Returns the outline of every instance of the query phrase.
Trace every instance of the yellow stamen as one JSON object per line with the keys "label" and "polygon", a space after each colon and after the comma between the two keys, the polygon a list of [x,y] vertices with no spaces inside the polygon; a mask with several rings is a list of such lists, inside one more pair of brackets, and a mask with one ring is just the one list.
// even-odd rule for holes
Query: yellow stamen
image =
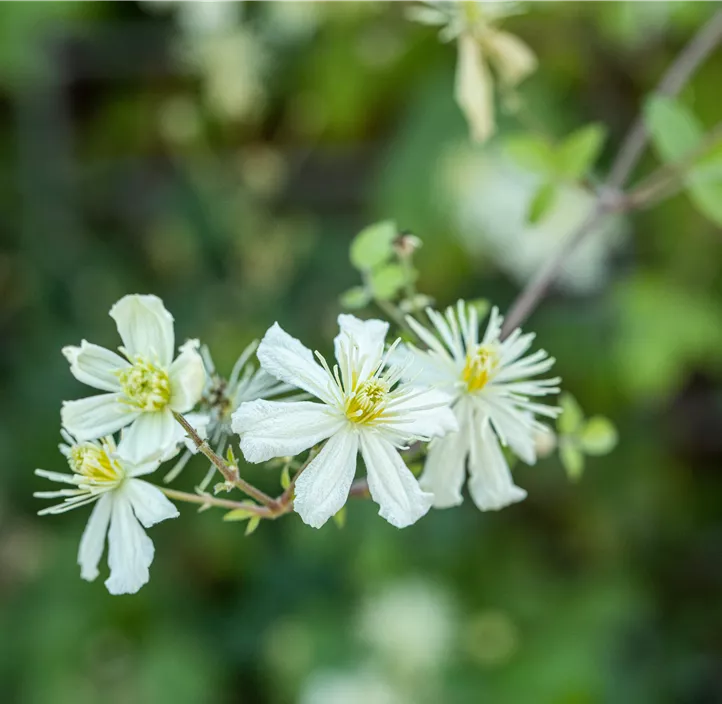
{"label": "yellow stamen", "polygon": [[497,369],[499,364],[499,354],[495,347],[488,345],[478,345],[475,350],[470,350],[467,354],[466,363],[462,372],[462,379],[466,383],[468,391],[473,393],[484,388]]}
{"label": "yellow stamen", "polygon": [[169,403],[171,395],[170,381],[167,372],[143,357],[137,356],[132,366],[121,371],[118,376],[122,390],[126,397],[125,402],[139,410],[149,412],[161,410]]}
{"label": "yellow stamen", "polygon": [[114,482],[120,480],[123,476],[123,472],[118,462],[110,457],[106,450],[92,443],[81,443],[71,447],[68,461],[71,469],[76,473],[93,480],[104,482]]}
{"label": "yellow stamen", "polygon": [[367,424],[371,423],[379,417],[385,409],[385,402],[389,389],[388,385],[381,379],[372,378],[360,384],[351,397],[347,400],[345,412],[348,419],[356,423]]}

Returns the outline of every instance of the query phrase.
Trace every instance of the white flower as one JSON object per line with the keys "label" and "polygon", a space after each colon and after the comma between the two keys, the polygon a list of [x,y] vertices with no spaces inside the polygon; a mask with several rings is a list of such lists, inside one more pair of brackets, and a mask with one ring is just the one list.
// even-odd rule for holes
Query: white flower
{"label": "white flower", "polygon": [[[459,238],[470,255],[480,259],[489,259],[523,286],[531,278],[572,232],[578,229],[593,207],[596,197],[590,190],[577,184],[558,183],[555,202],[541,220],[533,224],[528,221],[529,207],[545,178],[519,166],[500,150],[488,148],[481,153],[464,147],[450,149],[445,157],[439,184],[447,201],[450,216],[455,222]],[[570,255],[556,282],[557,286],[572,294],[586,294],[600,289],[608,278],[612,257],[624,242],[627,232],[627,224],[622,214],[610,214]]]}
{"label": "white flower", "polygon": [[62,425],[79,440],[90,440],[112,434],[129,425],[122,438],[123,454],[135,463],[154,453],[169,451],[183,436],[183,430],[173,417],[173,411],[184,413],[191,410],[201,397],[205,381],[205,372],[197,341],[190,341],[181,347],[179,356],[173,361],[174,343],[173,318],[156,295],[127,295],[111,308],[110,315],[115,321],[124,346],[119,348],[125,358],[105,348],[83,341],[79,347],[64,347],[63,353],[69,361],[73,375],[80,381],[107,393],[75,401],[63,402]]}
{"label": "white flower", "polygon": [[351,671],[342,671],[324,670],[313,672],[303,685],[299,700],[299,704],[410,704],[411,700],[404,694],[399,686],[389,681],[388,677],[376,668],[367,666]]}
{"label": "white flower", "polygon": [[335,339],[335,356],[338,364],[332,370],[319,354],[320,365],[315,362],[313,353],[276,324],[268,330],[258,349],[258,357],[263,368],[273,376],[306,391],[321,401],[255,401],[242,404],[233,416],[233,429],[241,435],[240,445],[246,460],[257,463],[276,457],[295,455],[322,441],[328,441],[296,482],[294,507],[306,524],[319,528],[345,504],[355,473],[359,450],[366,466],[370,495],[380,507],[379,514],[396,527],[411,525],[430,509],[432,497],[421,489],[397,450],[413,440],[425,440],[455,430],[457,426],[446,395],[435,390],[415,389],[399,381],[404,369],[393,367],[385,370],[388,355],[383,355],[388,324],[378,320],[362,321],[350,315],[340,315],[340,333]]}
{"label": "white flower", "polygon": [[509,91],[536,69],[537,61],[531,49],[519,38],[507,32],[500,31],[495,26],[499,19],[517,11],[516,3],[466,2],[428,2],[423,6],[414,8],[412,18],[425,24],[444,25],[440,35],[443,41],[458,40],[458,59],[455,92],[456,101],[466,116],[473,139],[478,142],[485,142],[495,130],[493,79],[487,61],[491,62],[504,87]]}
{"label": "white flower", "polygon": [[[257,339],[246,347],[237,360],[229,378],[225,379],[216,373],[216,368],[209,351],[205,345],[201,350],[207,380],[198,412],[185,414],[185,419],[195,430],[201,439],[207,440],[215,450],[216,454],[223,455],[231,428],[231,416],[241,403],[252,400],[275,398],[295,388],[278,380],[248,361],[259,345]],[[165,484],[175,480],[183,470],[192,455],[197,454],[198,450],[195,443],[189,436],[178,439],[187,449],[164,478]],[[199,488],[205,489],[215,473],[212,466]],[[308,397],[304,393],[299,396]]]}
{"label": "white flower", "polygon": [[449,594],[438,585],[418,578],[409,578],[385,586],[383,590],[372,594],[366,601],[361,612],[359,622],[359,635],[372,648],[385,664],[422,678],[450,661],[456,626],[455,612]]}
{"label": "white flower", "polygon": [[426,312],[437,331],[438,337],[411,317],[406,320],[429,350],[425,351],[409,346],[417,361],[412,368],[417,374],[417,382],[432,384],[453,394],[453,409],[459,423],[459,431],[431,443],[420,485],[434,494],[434,507],[442,508],[461,504],[467,461],[470,475],[469,488],[473,500],[481,510],[496,510],[526,498],[526,492],[514,484],[508,464],[500,446],[500,441],[530,465],[536,461],[535,432],[547,428],[535,419],[535,414],[555,418],[561,409],[530,401],[529,397],[542,396],[558,392],[559,378],[539,379],[530,378],[550,370],[554,362],[543,349],[524,357],[534,338],[534,334],[522,334],[518,328],[501,343],[500,336],[502,317],[494,307],[484,337],[480,341],[477,311],[460,300],[456,309],[447,308],[445,316],[428,308]]}
{"label": "white flower", "polygon": [[98,575],[98,564],[104,551],[106,534],[108,538],[108,561],[110,575],[105,584],[111,594],[135,593],[149,581],[149,568],[154,556],[154,545],[141,526],[148,528],[161,521],[178,516],[177,508],[154,486],[138,478],[155,470],[159,463],[157,459],[134,465],[119,454],[111,436],[98,441],[79,442],[65,434],[70,445],[61,444],[60,449],[67,458],[73,474],[65,474],[37,469],[36,475],[74,487],[60,490],[34,493],[37,498],[64,498],[63,503],[41,510],[38,515],[61,513],[91,503],[95,503],[81,540],[78,556],[82,579],[93,581]]}

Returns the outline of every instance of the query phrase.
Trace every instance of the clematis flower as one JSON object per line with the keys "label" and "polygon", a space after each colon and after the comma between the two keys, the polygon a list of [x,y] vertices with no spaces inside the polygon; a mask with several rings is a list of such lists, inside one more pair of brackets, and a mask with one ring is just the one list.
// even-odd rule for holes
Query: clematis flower
{"label": "clematis flower", "polygon": [[183,439],[183,430],[173,417],[173,411],[184,413],[190,411],[201,397],[205,382],[205,372],[197,341],[190,341],[180,347],[180,354],[173,361],[174,341],[173,318],[157,296],[136,294],[123,297],[110,309],[110,315],[116,322],[123,344],[119,349],[123,356],[83,340],[80,346],[64,347],[63,353],[70,363],[71,372],[78,380],[106,393],[74,401],[64,401],[61,414],[63,426],[80,441],[96,439],[127,427],[122,440],[123,454],[135,463],[156,452],[169,451]]}
{"label": "clematis flower", "polygon": [[435,390],[414,388],[402,381],[403,367],[386,365],[390,353],[383,354],[388,324],[378,320],[362,321],[350,315],[340,315],[339,319],[340,333],[335,339],[336,364],[332,371],[323,357],[317,353],[318,364],[310,350],[275,324],[267,332],[258,349],[258,358],[263,369],[273,376],[307,392],[320,401],[274,401],[258,400],[242,404],[233,416],[233,430],[241,435],[240,447],[247,461],[258,463],[277,457],[295,455],[323,441],[325,445],[296,482],[294,507],[304,521],[314,527],[320,527],[345,504],[354,477],[358,452],[362,455],[366,468],[370,495],[380,508],[379,514],[393,525],[403,527],[412,524],[429,510],[433,496],[422,489],[397,450],[412,442],[442,435],[458,427],[445,394]]}
{"label": "clematis flower", "polygon": [[411,9],[411,19],[430,25],[443,25],[440,35],[442,41],[458,40],[458,59],[455,90],[455,97],[468,122],[473,140],[480,143],[486,141],[495,131],[494,108],[494,83],[489,63],[493,66],[504,89],[511,90],[536,69],[537,61],[533,52],[521,39],[496,27],[501,18],[517,12],[517,4],[512,2],[487,2],[472,0],[453,2],[447,0],[424,3]]}
{"label": "clematis flower", "polygon": [[459,430],[431,443],[420,483],[423,489],[434,493],[434,507],[443,508],[461,504],[467,464],[470,476],[469,488],[473,501],[482,510],[496,510],[524,499],[527,492],[515,485],[501,445],[507,446],[527,464],[536,462],[537,432],[548,432],[548,428],[536,419],[536,415],[553,418],[559,414],[559,408],[531,401],[529,397],[539,397],[559,392],[560,378],[533,379],[551,368],[555,360],[542,350],[526,356],[535,336],[515,330],[503,341],[499,341],[503,317],[493,308],[483,339],[479,339],[479,323],[476,309],[460,300],[456,308],[448,307],[444,315],[431,309],[426,311],[436,334],[409,316],[407,322],[429,350],[408,346],[416,361],[410,368],[416,376],[417,383],[431,384],[451,394],[453,410],[458,422]]}
{"label": "clematis flower", "polygon": [[105,584],[111,594],[130,594],[136,592],[149,581],[149,568],[154,558],[154,545],[141,526],[148,528],[159,522],[179,515],[177,509],[158,488],[139,478],[155,470],[161,460],[155,459],[139,464],[132,464],[120,455],[112,437],[106,437],[99,441],[81,442],[65,433],[63,438],[70,444],[61,444],[60,449],[67,459],[73,474],[66,474],[37,469],[36,475],[73,487],[54,491],[35,492],[34,496],[40,498],[64,498],[63,502],[40,511],[39,515],[62,513],[91,503],[95,504],[81,539],[78,557],[82,579],[94,581],[99,574],[98,565],[104,551],[107,534],[110,575]]}
{"label": "clematis flower", "polygon": [[[259,345],[257,339],[245,348],[237,360],[228,379],[224,378],[217,374],[214,362],[207,347],[201,349],[206,375],[206,382],[198,412],[186,414],[185,418],[202,439],[208,439],[218,455],[223,455],[231,428],[231,415],[245,401],[274,398],[293,390],[292,386],[279,381],[251,363],[250,358]],[[173,481],[180,475],[189,460],[198,450],[193,440],[184,436],[181,441],[185,446],[185,451],[181,455],[175,465],[164,478],[165,483]],[[214,466],[199,487],[205,488],[215,472]]]}

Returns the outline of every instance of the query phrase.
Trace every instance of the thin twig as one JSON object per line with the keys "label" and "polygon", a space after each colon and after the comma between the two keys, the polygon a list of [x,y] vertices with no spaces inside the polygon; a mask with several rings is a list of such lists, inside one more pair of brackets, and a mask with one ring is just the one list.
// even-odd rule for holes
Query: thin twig
{"label": "thin twig", "polygon": [[703,158],[708,152],[722,141],[722,123],[718,123],[707,134],[697,147],[680,159],[662,166],[634,187],[632,191],[627,194],[626,199],[633,208],[645,207],[658,202],[663,198],[660,194],[667,196],[672,194],[684,187],[684,181],[689,174],[690,167]]}
{"label": "thin twig", "polygon": [[368,481],[365,477],[354,481],[351,486],[349,494],[350,497],[361,498],[368,498],[370,494],[369,492]]}
{"label": "thin twig", "polygon": [[158,487],[165,495],[172,499],[185,502],[233,510],[241,509],[252,513],[261,517],[268,518],[274,517],[272,511],[267,507],[245,502],[240,502],[204,494],[194,494],[171,489],[167,487]]}
{"label": "thin twig", "polygon": [[279,498],[278,497],[277,503],[282,506],[291,506],[292,504],[295,485],[299,477],[316,457],[320,449],[317,445],[311,448],[308,457],[292,478],[288,486]]}
{"label": "thin twig", "polygon": [[[577,229],[571,233],[515,300],[505,320],[501,335],[503,339],[524,322],[545,295],[570,255],[607,214],[630,206],[620,192],[642,155],[648,141],[648,132],[640,115],[629,131],[612,165],[606,184],[600,189],[598,198],[588,215]],[[655,92],[662,95],[674,96],[681,90],[699,66],[715,48],[722,38],[722,10],[716,12],[708,22],[687,45],[672,64],[661,80]]]}
{"label": "thin twig", "polygon": [[229,484],[239,489],[245,493],[271,509],[278,508],[276,500],[269,496],[240,477],[236,468],[231,466],[217,454],[211,448],[197,433],[190,423],[179,413],[173,412],[175,418],[181,425],[197,447],[198,451],[205,455],[218,469]]}

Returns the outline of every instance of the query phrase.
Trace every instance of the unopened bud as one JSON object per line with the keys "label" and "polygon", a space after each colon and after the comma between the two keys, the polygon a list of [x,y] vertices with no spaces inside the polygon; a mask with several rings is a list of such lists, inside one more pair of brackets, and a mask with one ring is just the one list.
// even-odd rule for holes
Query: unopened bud
{"label": "unopened bud", "polygon": [[393,246],[398,256],[405,258],[411,257],[417,249],[421,248],[422,240],[409,231],[399,232],[398,236],[394,241]]}

